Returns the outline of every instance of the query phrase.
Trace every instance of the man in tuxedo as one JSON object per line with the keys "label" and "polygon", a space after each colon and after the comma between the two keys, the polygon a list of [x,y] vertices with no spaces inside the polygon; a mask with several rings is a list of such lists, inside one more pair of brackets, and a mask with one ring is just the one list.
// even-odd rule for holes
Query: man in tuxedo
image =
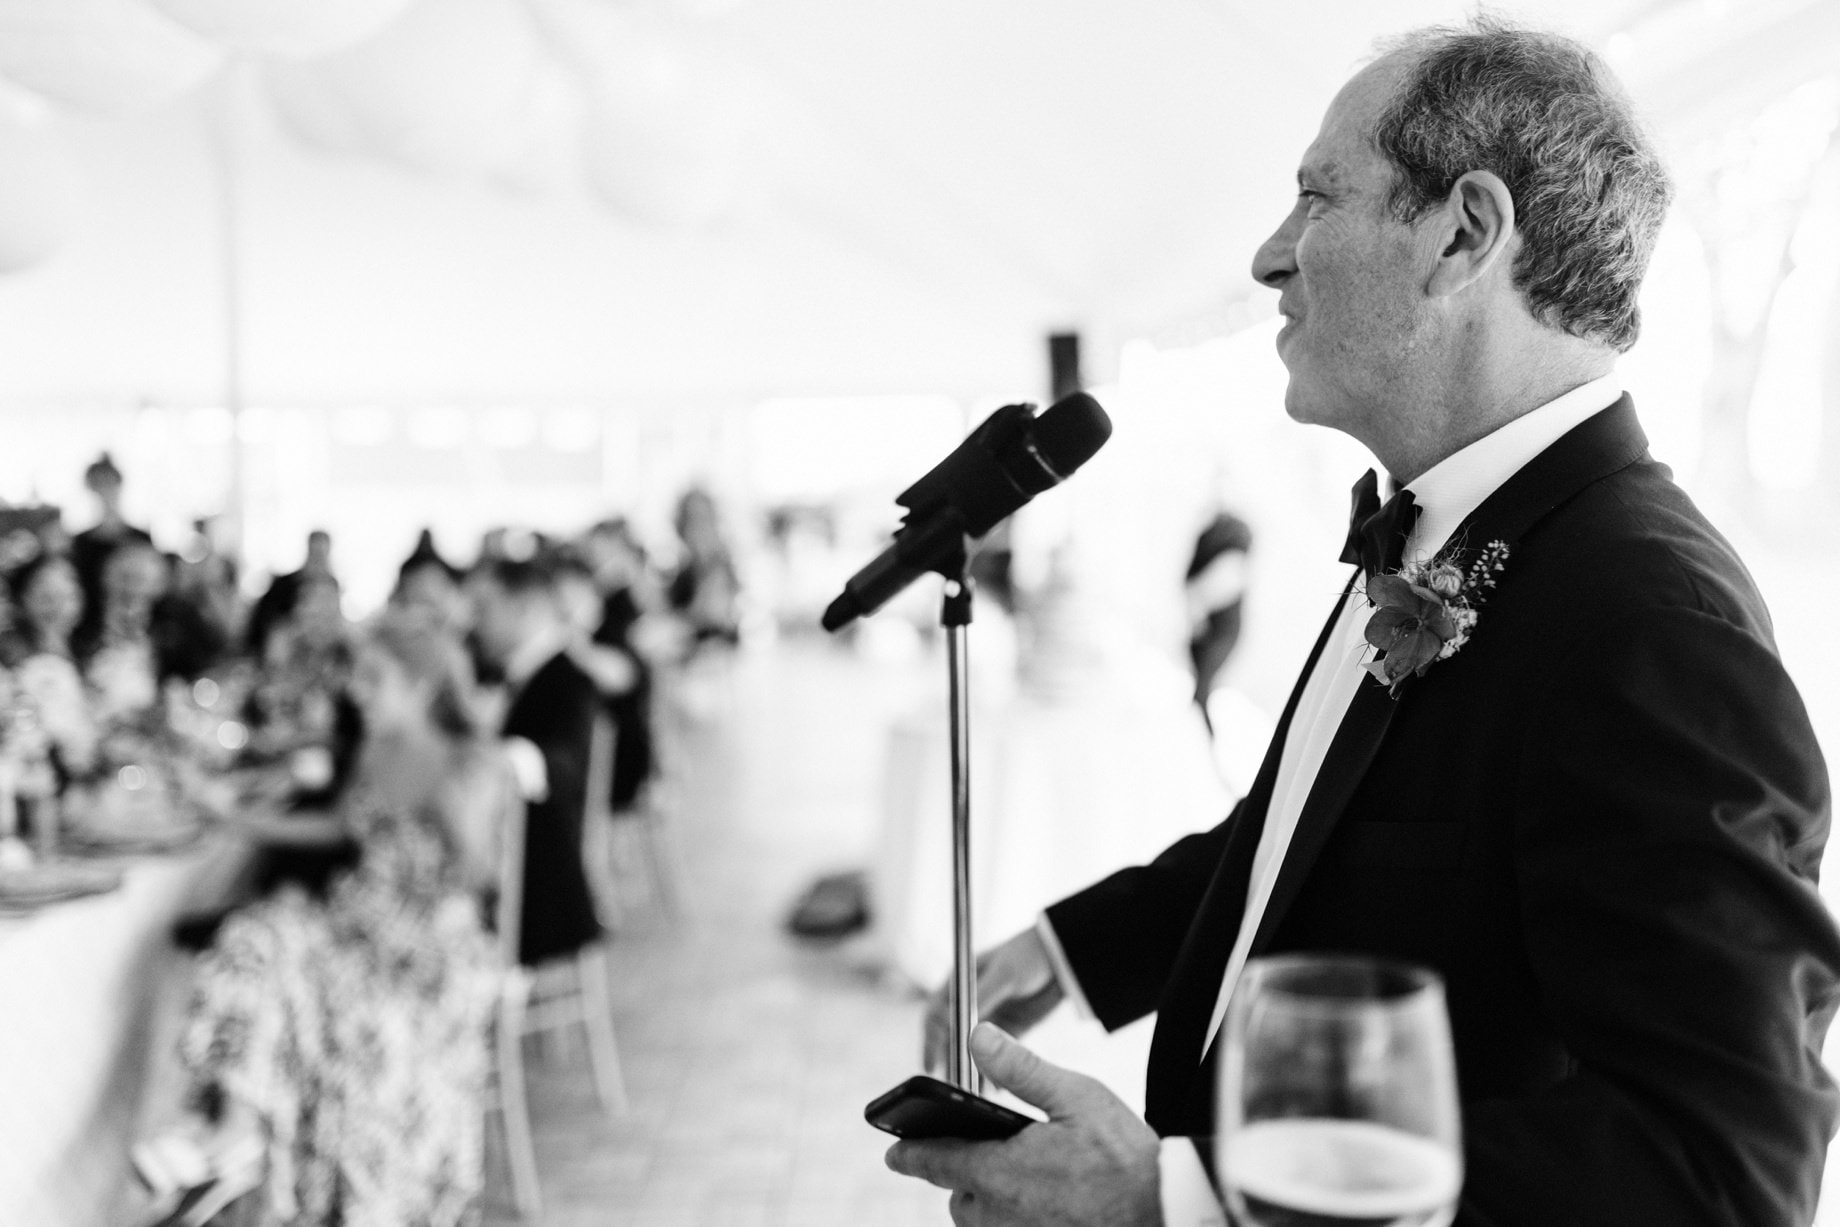
{"label": "man in tuxedo", "polygon": [[[1810,1222],[1840,1099],[1819,1058],[1840,981],[1840,937],[1815,887],[1831,806],[1826,771],[1801,701],[1778,660],[1767,613],[1743,565],[1652,458],[1614,365],[1637,336],[1636,293],[1670,193],[1664,173],[1602,62],[1571,41],[1478,18],[1462,29],[1410,34],[1355,76],[1335,98],[1301,165],[1296,203],[1253,261],[1257,279],[1279,291],[1290,416],[1351,433],[1385,465],[1399,491],[1382,506],[1371,475],[1360,484],[1345,560],[1357,564],[1295,687],[1253,788],[1226,821],[1049,908],[1041,923],[988,954],[979,974],[989,1016],[1019,1031],[1068,997],[1113,1029],[1156,1010],[1144,1122],[1093,1080],[1048,1065],[993,1025],[978,1028],[972,1048],[986,1075],[1046,1110],[1050,1119],[1002,1142],[902,1141],[889,1152],[890,1167],[951,1189],[954,1221],[963,1224],[1192,1224],[1225,1222],[1208,1177],[1220,1022],[1246,958],[1295,951],[1353,951],[1430,966],[1445,978],[1462,1097],[1466,1177],[1457,1223],[1470,1227],[1783,1227]],[[1435,609],[1375,609],[1366,578],[1445,558],[1463,573],[1488,557],[1469,626],[1434,626]]]}
{"label": "man in tuxedo", "polygon": [[473,636],[478,651],[504,678],[509,700],[502,727],[527,805],[520,962],[529,966],[575,953],[602,934],[581,854],[593,723],[600,699],[593,683],[568,654],[570,638],[558,601],[552,570],[541,561],[500,559],[485,561],[468,577],[466,588],[473,610]]}

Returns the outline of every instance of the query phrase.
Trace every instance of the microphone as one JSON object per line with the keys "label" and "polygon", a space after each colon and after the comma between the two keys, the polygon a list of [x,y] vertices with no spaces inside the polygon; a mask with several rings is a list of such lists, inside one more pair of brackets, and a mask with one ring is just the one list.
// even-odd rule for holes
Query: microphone
{"label": "microphone", "polygon": [[980,538],[1039,493],[1061,482],[1097,452],[1111,434],[1111,420],[1090,394],[1076,392],[1060,400],[1036,418],[1033,404],[1014,404],[997,409],[948,456],[900,495],[895,502],[908,509],[891,545],[854,575],[824,612],[821,625],[834,632],[860,616],[872,614],[918,578],[948,564],[969,538]]}

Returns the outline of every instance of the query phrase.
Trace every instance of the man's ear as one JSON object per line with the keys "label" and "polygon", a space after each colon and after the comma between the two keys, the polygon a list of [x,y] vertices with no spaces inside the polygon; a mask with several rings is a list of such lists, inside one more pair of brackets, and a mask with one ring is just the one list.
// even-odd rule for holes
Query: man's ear
{"label": "man's ear", "polygon": [[1440,212],[1441,246],[1426,289],[1433,296],[1454,295],[1487,276],[1500,260],[1507,258],[1516,234],[1514,201],[1504,182],[1491,171],[1479,170],[1466,172],[1455,181]]}

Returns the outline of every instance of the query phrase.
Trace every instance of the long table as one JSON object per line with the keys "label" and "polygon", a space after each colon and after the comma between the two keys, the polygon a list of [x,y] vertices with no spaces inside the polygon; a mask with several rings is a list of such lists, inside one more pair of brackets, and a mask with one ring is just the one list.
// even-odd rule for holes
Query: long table
{"label": "long table", "polygon": [[180,1089],[173,1044],[188,978],[184,954],[171,943],[172,924],[181,915],[222,905],[230,899],[251,865],[250,845],[231,834],[213,834],[184,851],[122,860],[124,884],[112,893],[59,903],[25,915],[0,917],[0,1227],[118,1227],[136,1222],[145,1200],[131,1176],[127,1151],[137,1135],[174,1114]]}

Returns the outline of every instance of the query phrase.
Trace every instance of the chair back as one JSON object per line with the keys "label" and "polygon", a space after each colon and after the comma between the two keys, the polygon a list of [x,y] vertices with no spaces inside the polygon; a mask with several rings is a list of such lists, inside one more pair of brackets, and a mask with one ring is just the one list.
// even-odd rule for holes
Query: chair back
{"label": "chair back", "polygon": [[585,785],[584,833],[585,838],[597,820],[610,812],[618,726],[604,709],[596,713],[593,723]]}
{"label": "chair back", "polygon": [[524,878],[526,804],[509,772],[505,771],[498,783],[502,793],[499,824],[499,864],[497,897],[495,911],[495,927],[504,966],[514,969],[519,964]]}

